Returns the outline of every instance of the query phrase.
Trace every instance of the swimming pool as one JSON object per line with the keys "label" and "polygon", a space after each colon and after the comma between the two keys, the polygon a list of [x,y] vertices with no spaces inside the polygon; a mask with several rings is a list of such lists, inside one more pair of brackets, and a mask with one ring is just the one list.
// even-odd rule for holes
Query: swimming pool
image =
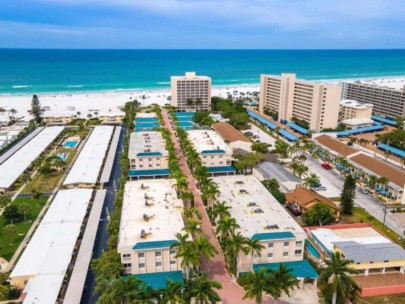
{"label": "swimming pool", "polygon": [[57,157],[59,157],[61,160],[66,161],[67,157],[68,159],[69,153],[59,153],[58,152]]}
{"label": "swimming pool", "polygon": [[305,240],[305,246],[307,250],[311,255],[312,256],[316,259],[319,259],[321,255],[320,254],[312,244],[307,240]]}
{"label": "swimming pool", "polygon": [[64,143],[64,147],[67,148],[76,148],[77,144],[78,146],[78,141],[67,141]]}

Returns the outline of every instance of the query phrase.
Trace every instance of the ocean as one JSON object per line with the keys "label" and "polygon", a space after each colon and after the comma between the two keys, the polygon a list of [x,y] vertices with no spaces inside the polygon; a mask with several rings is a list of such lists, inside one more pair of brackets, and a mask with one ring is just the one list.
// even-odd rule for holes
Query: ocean
{"label": "ocean", "polygon": [[283,72],[296,73],[299,78],[311,80],[361,78],[405,75],[405,50],[51,50],[29,49],[0,49],[0,94],[52,93],[115,90],[160,89],[170,88],[170,75],[182,75],[187,71],[194,71],[198,74],[210,76],[214,85],[258,84],[261,73],[279,74]]}

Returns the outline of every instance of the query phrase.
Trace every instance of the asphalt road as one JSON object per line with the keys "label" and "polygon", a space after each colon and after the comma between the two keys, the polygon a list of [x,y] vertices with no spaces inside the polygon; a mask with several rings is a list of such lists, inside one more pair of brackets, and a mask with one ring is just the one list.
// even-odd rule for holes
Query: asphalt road
{"label": "asphalt road", "polygon": [[[126,133],[126,128],[122,127],[120,138],[118,144],[117,153],[114,162],[110,179],[110,181],[105,188],[107,192],[99,225],[93,250],[93,258],[98,258],[107,248],[107,243],[109,236],[107,229],[107,223],[108,225],[107,216],[108,218],[107,211],[110,213],[114,208],[113,204],[115,199],[115,184],[118,188],[118,180],[120,177],[121,172],[120,167],[120,161],[122,153],[123,137]],[[82,304],[92,304],[96,303],[98,296],[94,295],[95,283],[95,276],[89,267],[86,279],[85,286],[82,296],[81,301]]]}
{"label": "asphalt road", "polygon": [[[307,157],[305,164],[321,178],[321,183],[326,186],[332,187],[339,190],[343,189],[344,177],[334,170],[326,170],[321,167],[321,162],[318,160],[312,157],[307,153],[305,153]],[[361,193],[356,191],[355,203],[357,206],[362,208],[377,219],[382,222],[384,221],[384,206],[381,202],[371,195]],[[405,230],[405,225],[401,223],[390,215],[390,214],[387,210],[385,222],[386,226],[396,232],[397,234],[402,235]],[[325,195],[321,191],[320,194]]]}

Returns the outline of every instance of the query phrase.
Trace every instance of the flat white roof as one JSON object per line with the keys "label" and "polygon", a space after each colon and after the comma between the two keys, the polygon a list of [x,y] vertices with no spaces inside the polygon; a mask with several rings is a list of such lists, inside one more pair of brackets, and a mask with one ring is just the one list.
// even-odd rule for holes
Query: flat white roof
{"label": "flat white roof", "polygon": [[355,125],[353,126],[367,124],[372,124],[375,122],[371,119],[348,119],[340,121],[342,124],[351,125]]}
{"label": "flat white roof", "polygon": [[[224,201],[231,207],[230,211],[231,217],[235,218],[240,227],[239,231],[246,237],[252,238],[255,233],[264,233],[289,231],[295,235],[305,235],[304,231],[300,226],[281,205],[269,192],[255,176],[236,176],[225,176],[213,177],[213,179],[218,185],[220,192],[218,197],[218,201]],[[269,230],[268,226],[274,226]]]}
{"label": "flat white roof", "polygon": [[310,230],[311,234],[315,236],[318,241],[329,251],[333,251],[334,247],[333,243],[340,242],[353,241],[362,244],[372,244],[391,243],[391,241],[379,233],[371,227],[363,227],[359,228],[332,229],[324,228],[319,228]]}
{"label": "flat white roof", "polygon": [[99,175],[100,170],[107,151],[108,145],[112,135],[114,128],[113,126],[98,126],[95,127],[81,152],[64,182],[65,185],[80,183],[95,184]]}
{"label": "flat white roof", "polygon": [[23,293],[27,294],[26,295],[23,302],[25,304],[52,304],[56,303],[57,297],[59,293],[64,278],[64,274],[53,274],[51,275],[42,275],[28,281],[27,285]]}
{"label": "flat white roof", "polygon": [[[89,189],[71,189],[69,190],[60,190],[55,197],[51,205],[32,238],[11,274],[11,278],[28,276],[33,277],[30,281],[29,291],[27,297],[30,299],[37,299],[47,298],[46,302],[38,301],[34,303],[55,303],[56,298],[48,299],[51,294],[56,297],[61,286],[59,276],[63,278],[65,274],[72,257],[73,250],[80,232],[80,229],[93,191]],[[43,293],[50,293],[45,297]]]}
{"label": "flat white roof", "polygon": [[165,147],[165,142],[160,132],[156,131],[148,131],[146,132],[135,132],[131,133],[130,138],[129,152],[128,154],[129,158],[134,158],[140,153],[145,153],[160,152],[164,156],[169,155]]}
{"label": "flat white roof", "polygon": [[[160,180],[152,180],[130,181],[126,182],[122,209],[119,235],[118,250],[129,250],[138,243],[175,240],[175,234],[181,232],[184,227],[182,215],[183,205],[183,201],[177,198],[176,192],[173,186],[177,182],[173,179],[162,179]],[[144,230],[146,234],[146,238],[141,238],[141,231]],[[144,221],[144,215],[151,217],[148,221]]]}
{"label": "flat white roof", "polygon": [[53,127],[48,127],[43,130],[9,158],[5,162],[0,165],[0,188],[9,188],[17,179],[29,166],[33,162],[55,139],[62,131],[65,128],[62,126],[55,126]]}
{"label": "flat white roof", "polygon": [[225,154],[232,154],[231,150],[228,146],[216,132],[212,130],[190,130],[187,131],[189,139],[198,153],[202,153],[204,151],[221,150],[225,151]]}
{"label": "flat white roof", "polygon": [[197,76],[195,72],[186,72],[184,76],[174,76],[170,77],[173,79],[180,80],[211,80],[211,78],[207,76]]}
{"label": "flat white roof", "polygon": [[357,80],[347,81],[351,83],[352,83],[368,85],[382,87],[389,88],[387,89],[399,90],[404,91],[405,87],[405,78],[403,77],[397,77],[393,78],[385,78],[373,79]]}
{"label": "flat white roof", "polygon": [[340,105],[346,107],[348,107],[356,109],[367,109],[373,107],[373,105],[371,104],[367,104],[357,102],[359,101],[354,100],[350,100],[346,99],[347,100],[341,100]]}

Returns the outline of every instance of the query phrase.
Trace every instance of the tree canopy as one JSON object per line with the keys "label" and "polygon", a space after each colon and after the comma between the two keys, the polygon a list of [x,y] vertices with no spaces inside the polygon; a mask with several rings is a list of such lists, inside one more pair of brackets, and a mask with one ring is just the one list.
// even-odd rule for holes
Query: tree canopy
{"label": "tree canopy", "polygon": [[350,174],[346,176],[343,188],[341,195],[341,200],[340,205],[344,214],[352,214],[352,211],[354,206],[354,202],[356,185],[356,181],[354,177]]}
{"label": "tree canopy", "polygon": [[303,221],[308,225],[311,226],[321,226],[327,224],[328,224],[334,221],[334,211],[332,207],[327,204],[323,202],[318,202],[320,203],[317,203],[309,210],[302,216]]}
{"label": "tree canopy", "polygon": [[45,110],[42,108],[38,97],[37,95],[33,95],[33,97],[31,103],[31,108],[29,111],[30,114],[34,116],[34,119],[37,124],[41,123],[43,118],[42,116]]}

